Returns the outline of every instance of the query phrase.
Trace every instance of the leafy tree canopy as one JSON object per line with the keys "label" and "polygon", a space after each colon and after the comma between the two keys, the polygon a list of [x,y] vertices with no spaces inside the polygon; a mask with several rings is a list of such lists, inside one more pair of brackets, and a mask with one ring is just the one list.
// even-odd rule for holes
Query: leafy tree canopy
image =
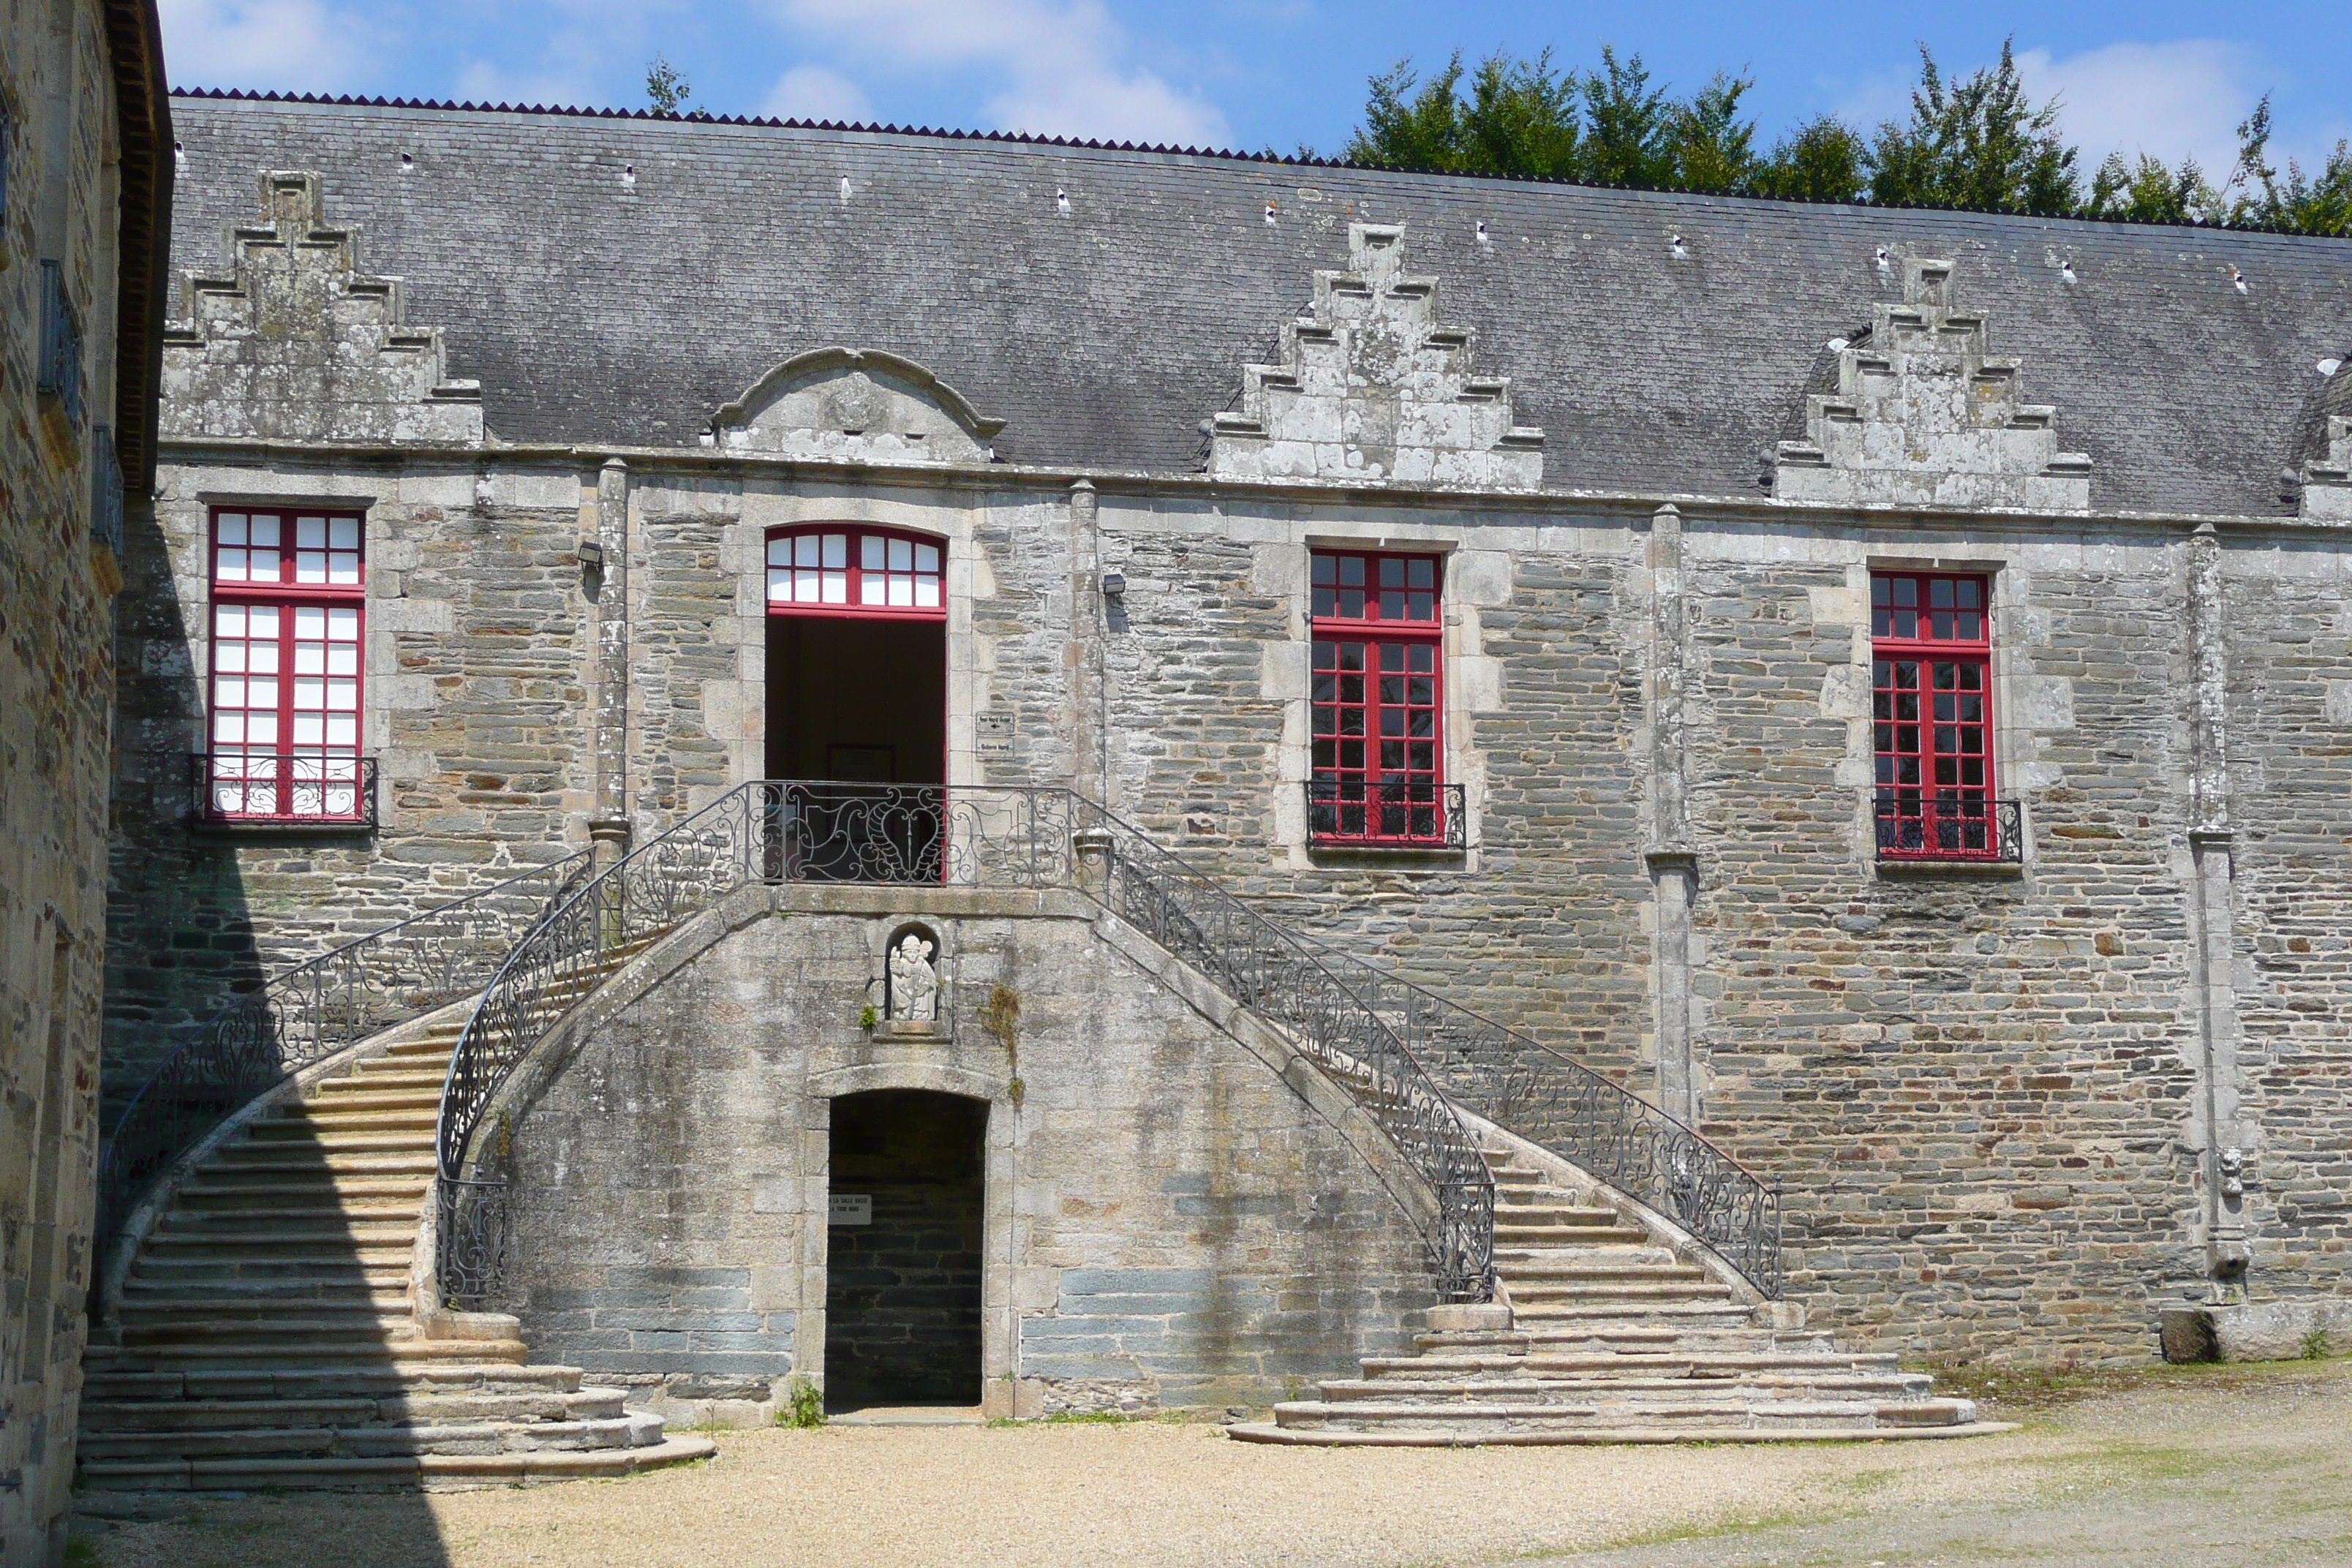
{"label": "leafy tree canopy", "polygon": [[1602,47],[1599,69],[1579,73],[1559,68],[1549,47],[1528,59],[1499,51],[1468,69],[1458,53],[1424,81],[1409,58],[1370,79],[1364,121],[1341,153],[1348,161],[1413,169],[1806,200],[2276,228],[2317,235],[2352,235],[2352,146],[2342,142],[2318,171],[2272,165],[2267,98],[2239,130],[2239,158],[2218,187],[2192,159],[2173,169],[2155,158],[2111,156],[2085,179],[2078,151],[2063,139],[2059,99],[2035,103],[2021,79],[2010,42],[1996,63],[1965,77],[1948,77],[1925,46],[1907,121],[1888,120],[1869,132],[1826,115],[1795,128],[1759,152],[1755,121],[1740,111],[1753,78],[1720,73],[1686,100],[1654,81],[1640,58]]}

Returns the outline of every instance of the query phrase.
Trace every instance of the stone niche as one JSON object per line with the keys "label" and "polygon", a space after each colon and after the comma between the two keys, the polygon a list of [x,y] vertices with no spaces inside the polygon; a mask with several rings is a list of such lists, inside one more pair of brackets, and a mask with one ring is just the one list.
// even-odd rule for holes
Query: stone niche
{"label": "stone niche", "polygon": [[912,360],[877,351],[832,347],[795,356],[767,372],[740,398],[719,408],[712,424],[713,444],[722,448],[803,458],[893,462],[983,463],[995,461],[991,441],[1005,422],[982,415],[962,395]]}

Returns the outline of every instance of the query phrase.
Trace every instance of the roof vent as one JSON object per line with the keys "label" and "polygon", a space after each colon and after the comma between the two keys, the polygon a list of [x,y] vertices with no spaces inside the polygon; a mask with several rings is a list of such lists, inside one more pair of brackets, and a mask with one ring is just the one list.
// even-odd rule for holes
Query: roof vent
{"label": "roof vent", "polygon": [[1482,246],[1491,246],[1492,242],[1486,224],[1481,221],[1476,224],[1475,230],[1475,241]]}
{"label": "roof vent", "polygon": [[1690,255],[1683,236],[1677,233],[1671,236],[1670,242],[1670,251],[1676,258],[1685,258]]}
{"label": "roof vent", "polygon": [[633,165],[625,165],[622,174],[622,183],[625,188],[633,189],[636,183],[636,173]]}
{"label": "roof vent", "polygon": [[404,152],[400,154],[400,163],[403,174],[412,173],[414,168],[413,155]]}
{"label": "roof vent", "polygon": [[840,177],[838,190],[839,199],[845,204],[852,199],[853,189],[850,178],[845,174]]}
{"label": "roof vent", "polygon": [[2229,269],[2231,279],[2237,291],[2242,294],[2248,291],[2246,280],[2241,269],[2232,265]]}
{"label": "roof vent", "polygon": [[1071,211],[1071,205],[1066,192],[1058,187],[1055,196],[1059,216],[1067,216]]}
{"label": "roof vent", "polygon": [[2077,275],[2070,260],[2061,262],[2060,272],[2062,279],[2070,286],[2078,280]]}
{"label": "roof vent", "polygon": [[1876,249],[1874,262],[1876,268],[1882,272],[1889,271],[1891,265],[1891,257],[1888,248],[1882,246]]}
{"label": "roof vent", "polygon": [[1266,204],[1264,212],[1264,222],[1269,226],[1276,225],[1277,209],[1274,202],[1270,199]]}

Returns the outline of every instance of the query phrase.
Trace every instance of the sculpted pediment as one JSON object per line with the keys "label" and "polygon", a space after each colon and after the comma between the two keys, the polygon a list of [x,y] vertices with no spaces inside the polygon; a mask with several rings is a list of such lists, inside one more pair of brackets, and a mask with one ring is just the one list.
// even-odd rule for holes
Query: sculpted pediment
{"label": "sculpted pediment", "polygon": [[1438,312],[1436,279],[1403,271],[1402,227],[1354,223],[1349,229],[1349,268],[1315,272],[1311,312],[1282,326],[1279,363],[1244,365],[1239,407],[1213,416],[1208,472],[1248,478],[1380,480],[1467,489],[1529,489],[1541,484],[1543,433],[1515,424],[1508,379],[1475,374],[1475,333],[1444,322]]}
{"label": "sculpted pediment", "polygon": [[739,399],[721,407],[712,424],[713,444],[722,448],[806,458],[883,461],[993,462],[991,442],[1004,422],[981,415],[966,398],[919,363],[884,352],[832,347],[797,355],[769,371]]}

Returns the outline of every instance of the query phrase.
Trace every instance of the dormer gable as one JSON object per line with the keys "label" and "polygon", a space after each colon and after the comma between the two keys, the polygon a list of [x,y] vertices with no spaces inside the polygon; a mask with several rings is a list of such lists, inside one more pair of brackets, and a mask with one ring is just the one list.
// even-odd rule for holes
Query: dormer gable
{"label": "dormer gable", "polygon": [[407,324],[402,279],[362,272],[357,231],[326,223],[320,178],[314,173],[278,171],[261,181],[261,223],[227,231],[226,271],[184,271],[176,282],[175,317],[164,330],[161,414],[163,436],[440,445],[478,444],[486,437],[479,384],[449,377],[442,333]]}
{"label": "dormer gable", "polygon": [[1834,504],[1886,504],[2074,510],[2090,506],[2090,458],[2059,450],[2053,407],[2021,401],[2018,360],[1990,355],[1984,320],[1955,307],[1951,262],[1914,258],[1903,261],[1903,301],[1878,304],[1865,336],[1834,345],[1834,389],[1806,397],[1804,439],[1780,441],[1775,461],[1773,493],[1780,499]]}
{"label": "dormer gable", "polygon": [[2327,379],[2317,401],[2315,418],[2305,427],[2315,432],[2316,448],[2303,465],[2300,475],[2290,475],[2301,482],[2300,514],[2306,517],[2352,521],[2352,364],[2342,359],[2330,359],[2317,367]]}
{"label": "dormer gable", "polygon": [[812,458],[893,462],[984,463],[995,460],[991,442],[1005,421],[982,416],[966,397],[915,361],[878,351],[830,347],[789,358],[761,377],[740,398],[719,408],[712,423],[713,444],[722,448]]}
{"label": "dormer gable", "polygon": [[1475,489],[1533,489],[1542,481],[1542,433],[1514,425],[1508,380],[1475,373],[1475,333],[1439,320],[1436,279],[1403,272],[1402,227],[1355,223],[1349,227],[1349,268],[1315,272],[1311,312],[1281,327],[1278,363],[1244,365],[1238,407],[1213,417],[1207,468],[1212,475],[1261,479],[1340,479]]}

